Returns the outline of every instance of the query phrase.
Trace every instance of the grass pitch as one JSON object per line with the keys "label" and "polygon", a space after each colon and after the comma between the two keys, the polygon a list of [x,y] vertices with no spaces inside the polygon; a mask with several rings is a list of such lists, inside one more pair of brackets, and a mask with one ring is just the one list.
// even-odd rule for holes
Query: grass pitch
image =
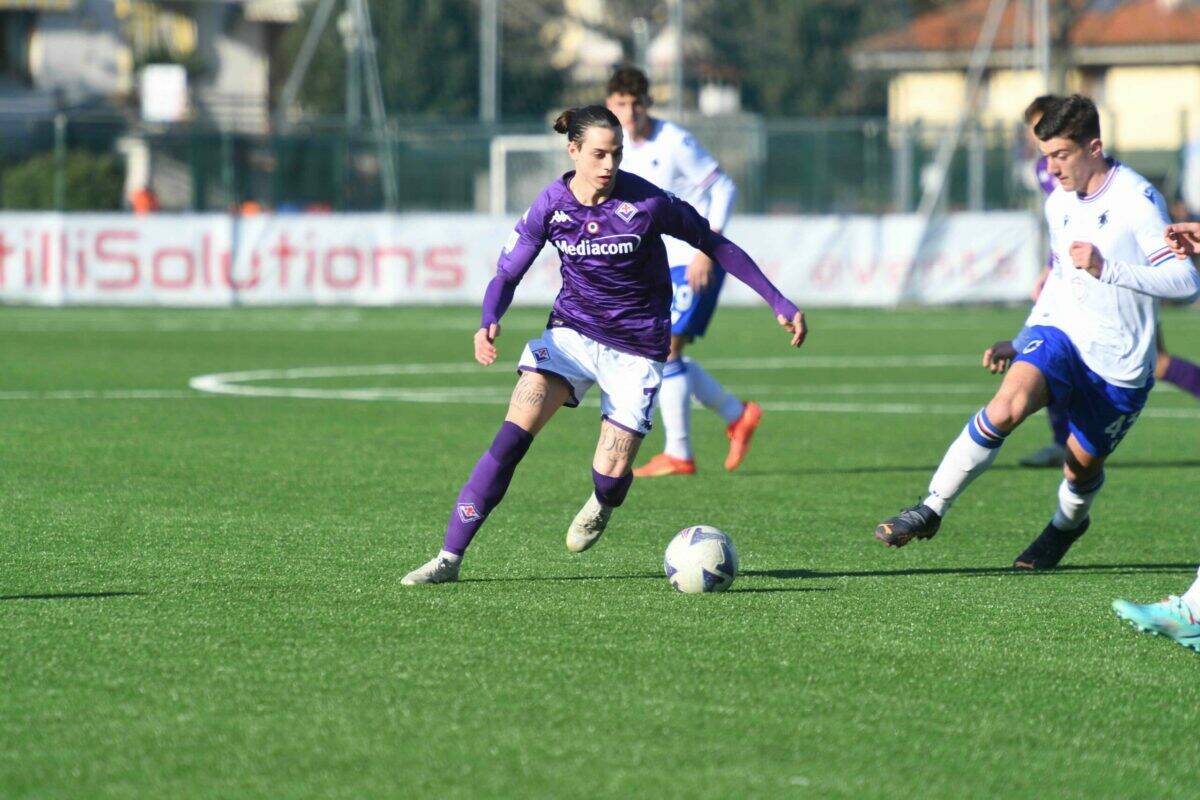
{"label": "grass pitch", "polygon": [[[945,448],[997,383],[975,364],[984,346],[1017,330],[1024,310],[819,311],[811,314],[812,340],[792,354],[766,311],[723,309],[694,354],[720,378],[768,408],[753,451],[739,473],[723,473],[723,424],[708,412],[695,412],[698,477],[638,481],[599,547],[579,557],[564,550],[565,527],[588,493],[598,409],[563,410],[534,444],[506,498],[474,544],[459,585],[401,588],[398,578],[436,552],[455,493],[499,424],[522,342],[538,331],[544,312],[516,309],[505,322],[500,364],[485,370],[468,362],[476,310],[58,311],[0,308],[0,664],[0,797],[403,797],[424,796],[1193,797],[1200,745],[1195,733],[1198,657],[1118,623],[1107,606],[1116,596],[1153,601],[1190,583],[1200,551],[1192,526],[1200,461],[1200,403],[1163,386],[1113,459],[1092,527],[1056,573],[1014,575],[1006,567],[1051,516],[1058,474],[1017,468],[1016,459],[1048,438],[1041,416],[1010,437],[995,468],[971,487],[934,540],[889,552],[871,537],[876,522],[919,497]],[[680,596],[660,575],[662,550],[675,530],[702,521],[728,530],[740,549],[743,573],[726,595]],[[1178,352],[1200,357],[1200,316],[1165,312],[1168,343]],[[213,383],[266,396],[213,395],[188,388],[197,375],[266,370]],[[662,445],[657,433],[644,446],[643,459]]]}

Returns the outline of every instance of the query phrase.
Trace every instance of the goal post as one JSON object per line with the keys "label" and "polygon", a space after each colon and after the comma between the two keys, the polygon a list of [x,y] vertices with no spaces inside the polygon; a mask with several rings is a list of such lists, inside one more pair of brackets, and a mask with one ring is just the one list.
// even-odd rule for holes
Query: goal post
{"label": "goal post", "polygon": [[570,161],[566,153],[562,135],[497,135],[490,140],[488,210],[493,215],[508,215],[521,212],[531,204],[541,189],[570,168]]}

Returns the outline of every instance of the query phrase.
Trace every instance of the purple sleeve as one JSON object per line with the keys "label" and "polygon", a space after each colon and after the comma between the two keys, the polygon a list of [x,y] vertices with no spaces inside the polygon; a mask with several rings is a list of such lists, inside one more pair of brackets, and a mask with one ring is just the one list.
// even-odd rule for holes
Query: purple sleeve
{"label": "purple sleeve", "polygon": [[481,326],[486,328],[493,323],[498,323],[511,304],[517,286],[544,246],[547,236],[545,215],[546,201],[544,192],[521,218],[504,246],[497,265],[497,272],[486,289],[482,307]]}
{"label": "purple sleeve", "polygon": [[659,221],[661,232],[687,242],[703,252],[715,261],[724,269],[747,285],[768,303],[776,314],[791,320],[798,311],[797,307],[782,295],[745,251],[719,233],[712,231],[707,221],[689,203],[669,195],[660,206]]}

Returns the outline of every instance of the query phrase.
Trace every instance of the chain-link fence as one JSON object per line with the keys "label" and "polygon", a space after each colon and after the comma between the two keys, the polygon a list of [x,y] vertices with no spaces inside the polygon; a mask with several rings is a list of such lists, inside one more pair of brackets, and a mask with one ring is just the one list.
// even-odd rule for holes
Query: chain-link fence
{"label": "chain-link fence", "polygon": [[[150,126],[86,114],[60,114],[47,120],[0,116],[0,206],[10,209],[116,209],[129,207],[132,192],[149,187],[162,210],[231,211],[252,203],[267,209],[384,210],[383,168],[393,162],[400,194],[394,210],[485,211],[495,206],[488,179],[497,166],[494,139],[548,134],[546,120],[532,120],[488,127],[472,122],[459,123],[395,120],[389,132],[349,127],[339,120],[293,125],[278,133],[231,132],[200,124]],[[948,130],[927,126],[890,124],[884,119],[770,119],[744,116],[683,119],[738,183],[741,213],[872,213],[913,211],[933,176],[935,151]],[[1008,209],[1029,207],[1039,199],[1032,178],[1033,157],[1019,125],[999,127],[966,126],[950,167],[944,199],[946,209]],[[1169,151],[1116,153],[1161,186],[1168,197],[1177,193],[1180,155]],[[518,206],[533,198],[509,197]],[[528,179],[519,191],[528,194]]]}

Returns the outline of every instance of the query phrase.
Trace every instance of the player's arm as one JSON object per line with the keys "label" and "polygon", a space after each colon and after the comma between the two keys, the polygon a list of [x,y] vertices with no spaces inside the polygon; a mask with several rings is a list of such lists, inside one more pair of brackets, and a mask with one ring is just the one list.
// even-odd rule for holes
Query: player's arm
{"label": "player's arm", "polygon": [[1107,260],[1100,251],[1088,242],[1073,242],[1070,249],[1072,262],[1076,268],[1085,270],[1104,283],[1115,285],[1162,299],[1189,301],[1200,295],[1200,278],[1190,260],[1176,257],[1169,245],[1163,243],[1163,231],[1171,225],[1165,202],[1160,194],[1151,187],[1147,186],[1143,197],[1139,197],[1134,208],[1130,209],[1134,234],[1146,263],[1132,263]]}
{"label": "player's arm", "polygon": [[798,348],[806,338],[807,332],[804,314],[776,288],[746,252],[719,233],[712,231],[707,221],[688,203],[674,196],[664,195],[661,199],[656,216],[661,232],[687,242],[721,265],[725,270],[754,290],[773,310],[779,323],[792,335],[791,345]]}
{"label": "player's arm", "polygon": [[[694,186],[694,193],[687,196],[707,194],[709,201],[708,225],[713,232],[721,233],[726,226],[737,196],[736,184],[729,175],[722,170],[714,157],[689,135],[684,138],[678,164],[681,171]],[[688,283],[694,291],[704,290],[712,279],[713,261],[701,251],[697,253],[687,270]]]}
{"label": "player's arm", "polygon": [[500,332],[500,320],[511,304],[517,286],[544,246],[547,238],[547,232],[544,206],[539,202],[532,206],[517,224],[504,246],[498,261],[496,274],[486,288],[483,302],[480,327],[474,336],[475,359],[482,365],[489,365],[495,361],[497,353],[494,343]]}
{"label": "player's arm", "polygon": [[1115,285],[1157,298],[1182,301],[1190,301],[1200,297],[1200,277],[1190,261],[1178,258],[1166,247],[1162,248],[1159,254],[1150,256],[1154,259],[1151,264],[1138,264],[1108,260],[1092,243],[1075,241],[1071,246],[1070,251],[1074,267],[1084,270],[1104,283]]}

